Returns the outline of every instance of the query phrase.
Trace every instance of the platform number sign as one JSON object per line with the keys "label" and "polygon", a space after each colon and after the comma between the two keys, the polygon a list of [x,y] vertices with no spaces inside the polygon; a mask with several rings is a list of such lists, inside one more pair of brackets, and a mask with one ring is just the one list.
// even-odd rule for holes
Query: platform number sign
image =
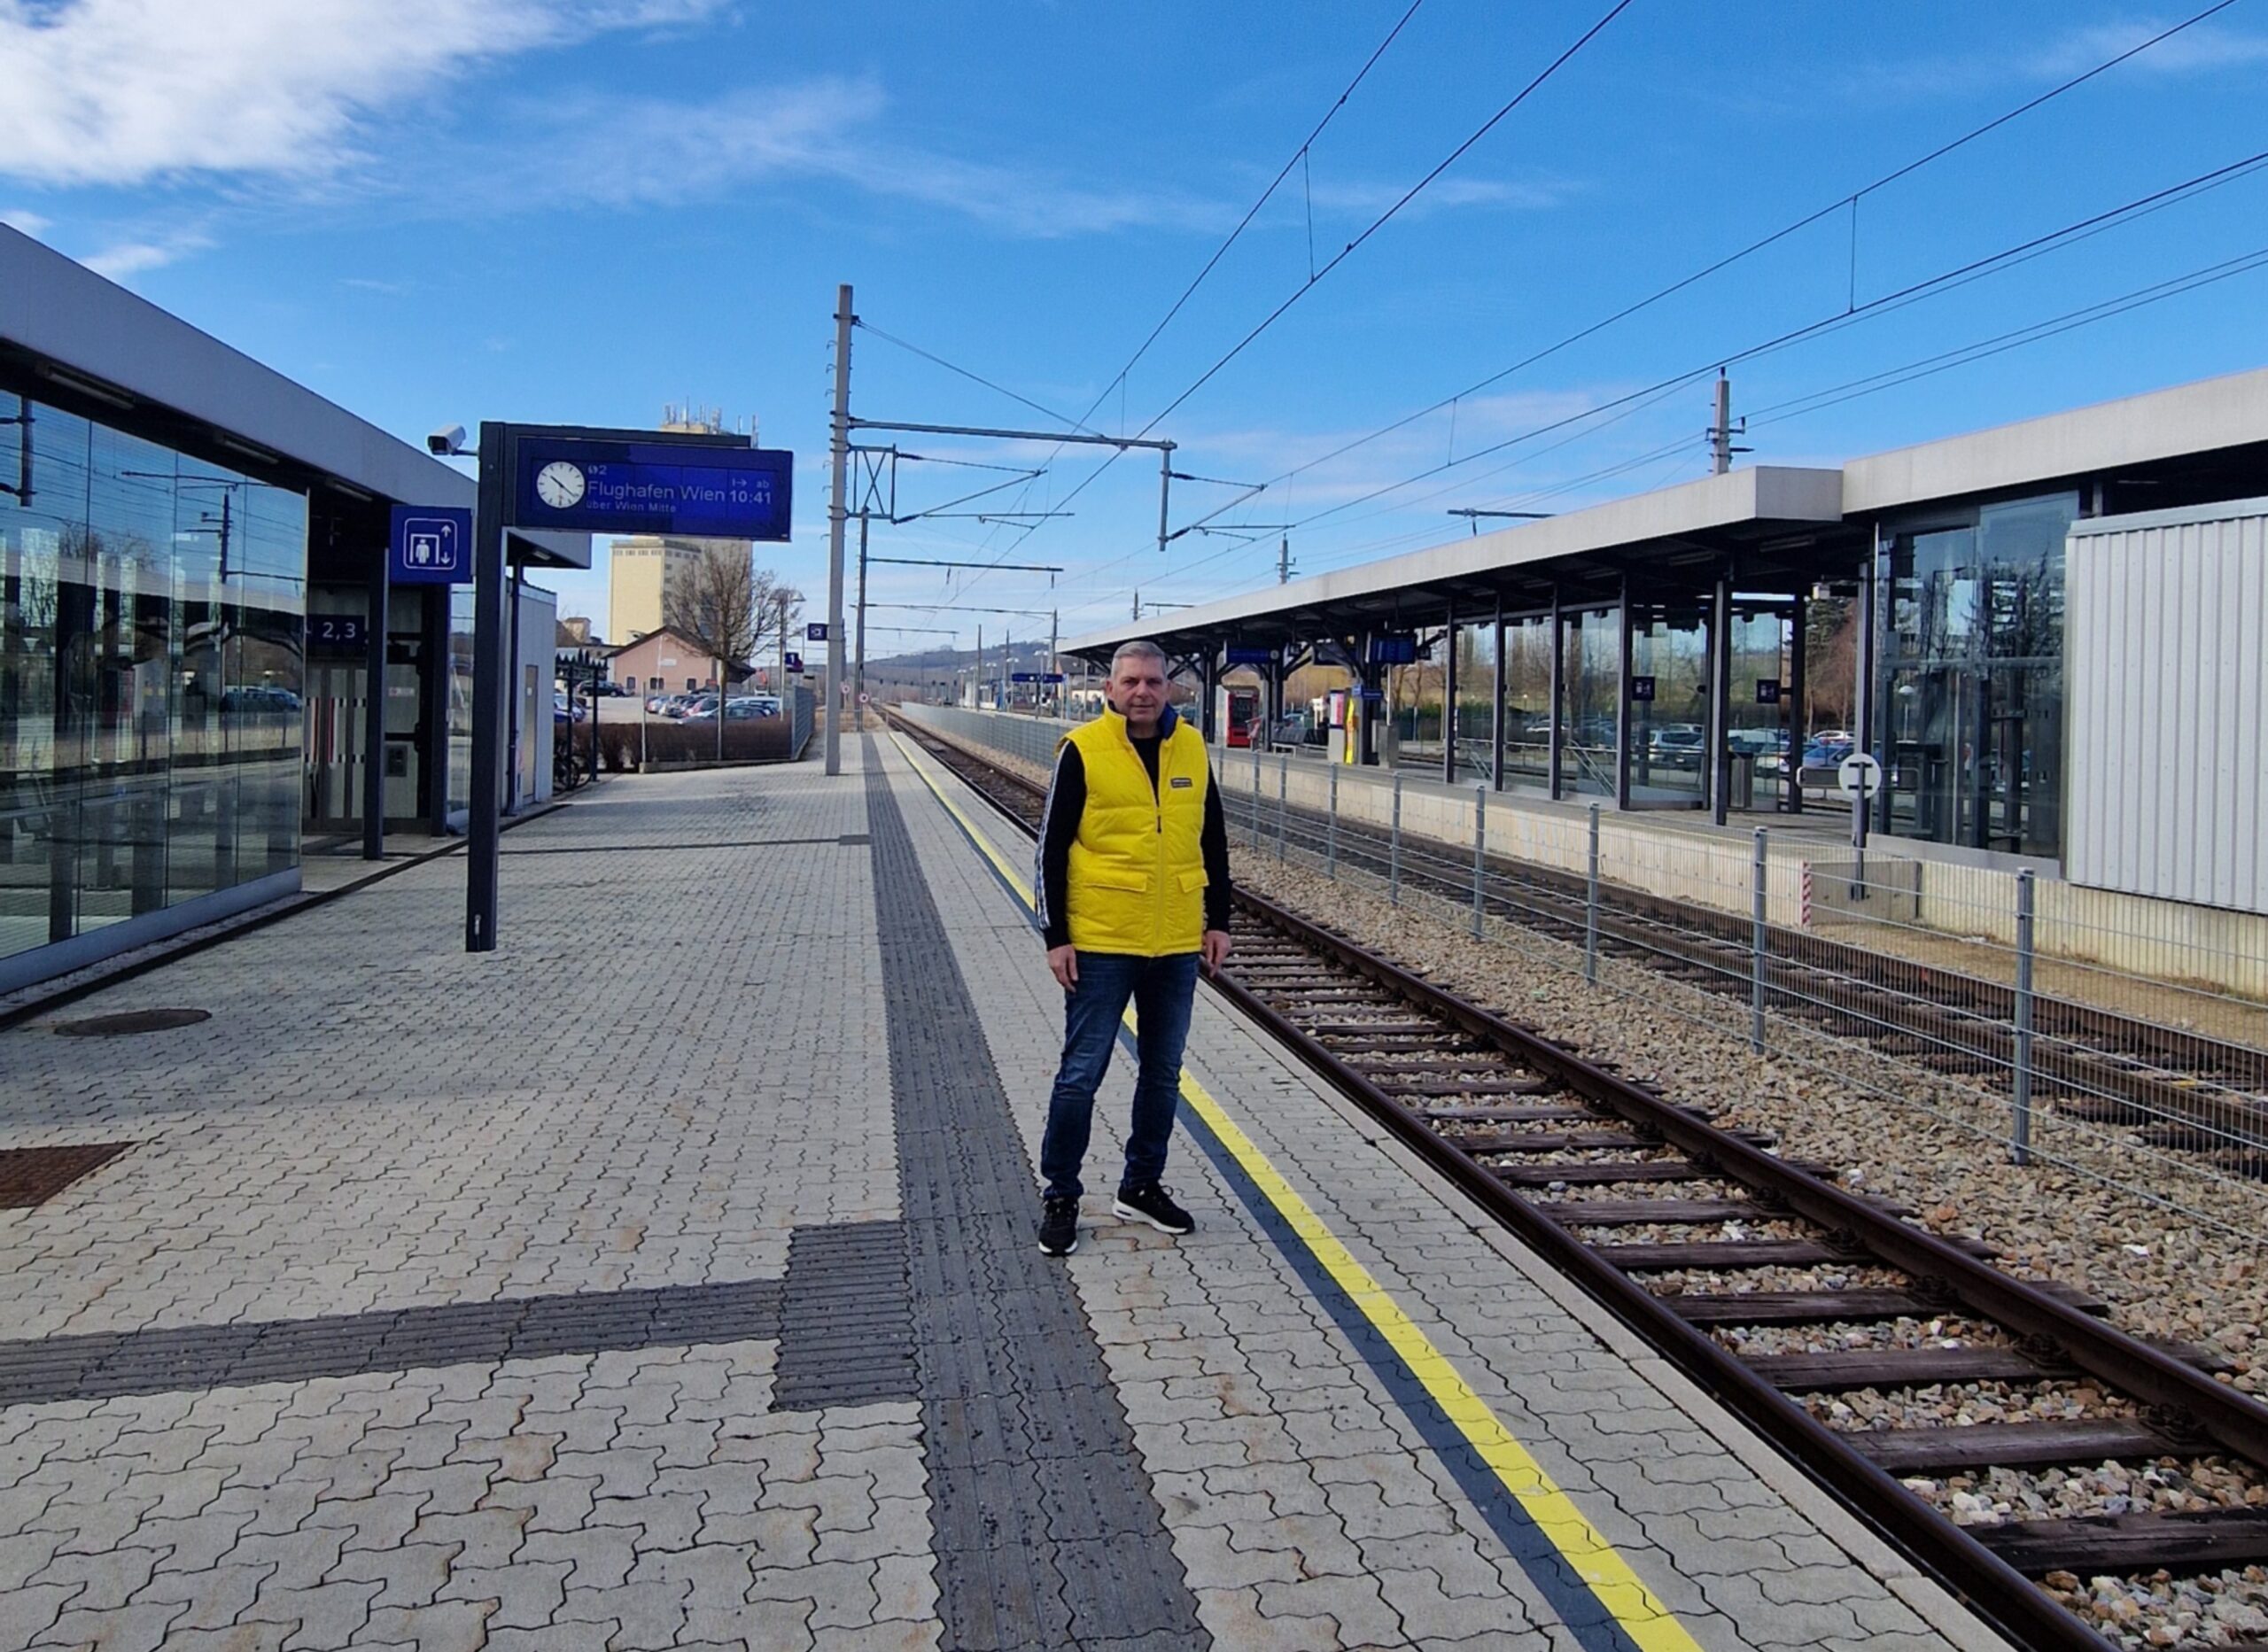
{"label": "platform number sign", "polygon": [[791,651],[785,654],[783,670],[787,675],[802,675],[804,671],[804,660],[800,653]]}
{"label": "platform number sign", "polygon": [[1755,702],[1760,705],[1776,705],[1782,702],[1782,682],[1776,679],[1759,679],[1755,683]]}
{"label": "platform number sign", "polygon": [[827,624],[824,622],[809,622],[806,626],[806,641],[823,642],[827,640]]}
{"label": "platform number sign", "polygon": [[367,618],[360,615],[312,614],[307,617],[307,641],[309,653],[328,655],[361,653],[365,650],[369,636]]}
{"label": "platform number sign", "polygon": [[1634,702],[1650,702],[1655,701],[1657,679],[1651,675],[1634,675],[1630,679],[1630,699]]}

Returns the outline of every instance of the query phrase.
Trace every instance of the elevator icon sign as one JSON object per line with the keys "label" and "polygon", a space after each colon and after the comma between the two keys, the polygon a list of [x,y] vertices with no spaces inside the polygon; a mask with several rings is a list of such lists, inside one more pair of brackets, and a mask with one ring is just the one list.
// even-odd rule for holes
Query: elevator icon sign
{"label": "elevator icon sign", "polygon": [[389,556],[389,578],[396,584],[449,584],[471,582],[471,511],[459,508],[395,505],[392,510]]}

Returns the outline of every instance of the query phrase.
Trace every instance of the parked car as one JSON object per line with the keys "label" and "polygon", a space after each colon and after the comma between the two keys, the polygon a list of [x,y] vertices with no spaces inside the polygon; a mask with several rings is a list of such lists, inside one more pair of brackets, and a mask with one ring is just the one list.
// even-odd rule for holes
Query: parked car
{"label": "parked car", "polygon": [[1787,748],[1788,736],[1784,730],[1771,728],[1731,729],[1727,737],[1728,748],[1736,756],[1744,755],[1755,757],[1760,769],[1783,758]]}
{"label": "parked car", "polygon": [[1840,730],[1823,732],[1814,735],[1806,744],[1802,758],[1803,767],[1835,768],[1855,750],[1855,742],[1849,733]]}
{"label": "parked car", "polygon": [[1687,723],[1659,725],[1652,731],[1650,749],[1653,761],[1678,767],[1699,767],[1706,741],[1705,731],[1698,725]]}
{"label": "parked car", "polygon": [[555,714],[555,726],[561,723],[579,724],[587,719],[588,714],[583,705],[563,692],[555,691],[554,703]]}

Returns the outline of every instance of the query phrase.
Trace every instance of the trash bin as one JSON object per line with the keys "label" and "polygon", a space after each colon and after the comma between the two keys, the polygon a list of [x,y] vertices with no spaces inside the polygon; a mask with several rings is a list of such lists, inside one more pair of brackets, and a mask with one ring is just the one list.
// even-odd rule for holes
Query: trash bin
{"label": "trash bin", "polygon": [[1736,810],[1748,810],[1753,808],[1754,799],[1756,753],[1749,752],[1733,752],[1730,762],[1728,808]]}

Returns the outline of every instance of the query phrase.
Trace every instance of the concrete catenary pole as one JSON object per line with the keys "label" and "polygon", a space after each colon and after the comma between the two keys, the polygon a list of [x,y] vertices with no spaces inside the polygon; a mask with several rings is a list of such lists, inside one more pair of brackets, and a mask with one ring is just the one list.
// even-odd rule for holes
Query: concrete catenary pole
{"label": "concrete catenary pole", "polygon": [[830,777],[841,774],[841,691],[843,661],[843,644],[850,339],[853,321],[852,288],[848,283],[839,285],[836,314],[835,396],[832,420],[827,623],[824,685],[824,772]]}

